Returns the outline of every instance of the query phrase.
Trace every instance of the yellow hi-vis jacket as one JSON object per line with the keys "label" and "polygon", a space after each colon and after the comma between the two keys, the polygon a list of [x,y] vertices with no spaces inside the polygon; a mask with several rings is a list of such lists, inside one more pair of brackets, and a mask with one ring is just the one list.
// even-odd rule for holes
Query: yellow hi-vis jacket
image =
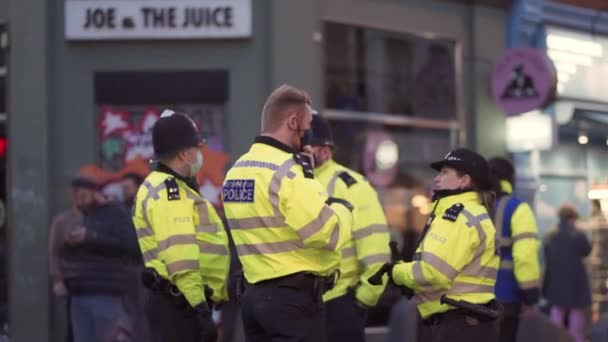
{"label": "yellow hi-vis jacket", "polygon": [[[514,199],[509,196],[502,196],[497,202],[497,207],[495,221],[499,246],[503,250],[500,266],[497,288],[497,297],[505,301],[515,301],[519,299],[529,304],[534,304],[538,298],[538,291],[534,291],[540,287],[540,269],[538,255],[540,243],[536,221],[532,209],[527,203]],[[500,184],[503,192],[507,194],[512,194],[512,185],[507,181],[501,180]],[[506,210],[511,200],[516,200],[513,204],[517,205],[514,210]],[[514,274],[516,284],[509,284],[513,277],[510,273]],[[504,227],[505,218],[510,227]],[[510,230],[510,236],[504,236],[507,230]],[[508,215],[507,211],[512,213],[510,218],[503,216]]]}
{"label": "yellow hi-vis jacket", "polygon": [[250,150],[240,158],[228,172],[224,184],[222,197],[229,228],[247,281],[253,284],[262,281],[301,272],[308,272],[322,276],[329,275],[339,267],[340,259],[340,250],[351,237],[352,213],[344,206],[337,203],[326,205],[328,196],[319,182],[314,179],[310,166],[304,167],[303,161],[296,151],[276,140],[266,136],[256,138]]}
{"label": "yellow hi-vis jacket", "polygon": [[352,239],[347,243],[342,251],[342,263],[340,269],[340,278],[334,288],[323,296],[324,301],[328,301],[344,295],[352,288],[356,288],[355,293],[357,300],[368,306],[375,306],[385,287],[387,277],[382,286],[369,285],[368,278],[377,272],[383,264],[390,261],[390,252],[388,248],[390,237],[384,212],[375,190],[363,176],[341,165],[330,159],[322,165],[314,170],[315,177],[327,190],[328,196],[344,199],[352,203],[355,208],[353,214]]}
{"label": "yellow hi-vis jacket", "polygon": [[431,220],[430,227],[415,254],[413,262],[395,264],[392,273],[396,285],[404,285],[414,290],[418,311],[424,319],[436,314],[447,311],[454,308],[440,303],[440,298],[444,294],[453,299],[466,301],[477,304],[485,304],[495,298],[494,287],[500,260],[495,247],[495,228],[484,206],[480,204],[477,193],[472,191],[444,197],[434,202],[435,208],[429,219]]}
{"label": "yellow hi-vis jacket", "polygon": [[227,234],[219,217],[211,204],[200,196],[198,192],[189,187],[186,182],[167,168],[161,164],[158,171],[153,171],[145,180],[137,193],[133,219],[140,247],[146,267],[154,268],[158,273],[176,285],[193,307],[205,301],[204,292],[204,284],[214,290],[212,298],[214,302],[226,301],[228,297],[226,284],[230,261]]}

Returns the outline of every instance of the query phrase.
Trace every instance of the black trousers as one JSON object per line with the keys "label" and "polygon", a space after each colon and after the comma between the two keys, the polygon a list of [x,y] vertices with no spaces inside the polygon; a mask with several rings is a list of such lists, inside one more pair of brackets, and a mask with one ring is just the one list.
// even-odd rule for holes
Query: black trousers
{"label": "black trousers", "polygon": [[517,333],[520,319],[521,303],[507,303],[503,302],[504,313],[500,325],[500,342],[515,342],[517,337]]}
{"label": "black trousers", "polygon": [[146,314],[148,318],[153,342],[200,342],[200,334],[196,317],[193,311],[188,313],[184,310],[179,308],[169,297],[159,292],[147,290],[146,307]]}
{"label": "black trousers", "polygon": [[265,281],[257,284],[247,285],[244,293],[241,299],[243,323],[247,342],[286,342],[290,341],[307,342],[321,342],[326,341],[324,306],[320,294],[315,289],[312,281],[303,281],[294,277],[285,277],[281,279]]}
{"label": "black trousers", "polygon": [[352,342],[365,342],[365,326],[367,315],[366,310],[357,306],[355,297],[353,293],[349,293],[345,295],[331,300],[325,303],[326,307],[326,325],[328,341],[333,342],[347,341]]}
{"label": "black trousers", "polygon": [[417,342],[463,342],[474,341],[495,342],[499,341],[499,320],[481,320],[457,310],[452,310],[444,313],[436,315],[426,320],[419,319]]}

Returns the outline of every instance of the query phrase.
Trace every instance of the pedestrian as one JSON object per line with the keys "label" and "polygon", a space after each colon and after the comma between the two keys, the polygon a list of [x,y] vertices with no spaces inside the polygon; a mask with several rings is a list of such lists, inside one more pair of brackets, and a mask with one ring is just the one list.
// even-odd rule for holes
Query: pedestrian
{"label": "pedestrian", "polygon": [[[420,318],[418,329],[418,341],[446,342],[461,341],[498,341],[498,323],[496,315],[500,310],[500,305],[495,301],[494,288],[499,261],[495,245],[495,229],[491,220],[494,204],[488,165],[484,158],[471,150],[461,148],[449,152],[443,160],[432,163],[431,167],[440,172],[434,180],[433,208],[412,262],[400,262],[389,265],[389,274],[396,285],[403,286],[413,291]],[[443,303],[451,299],[463,301],[476,311]]]}
{"label": "pedestrian", "polygon": [[305,138],[310,126],[312,118],[310,97],[303,91],[287,85],[277,88],[268,98],[262,111],[261,136],[256,137],[249,151],[239,158],[227,174],[223,188],[223,202],[230,229],[246,280],[245,291],[241,299],[244,328],[247,341],[326,341],[324,310],[322,295],[334,285],[334,276],[340,264],[340,250],[350,238],[353,205],[344,200],[328,197],[320,183],[314,177],[310,155],[305,157],[301,153],[306,143]]}
{"label": "pedestrian", "polygon": [[356,208],[353,212],[352,239],[347,243],[342,251],[342,262],[340,268],[340,277],[334,288],[326,293],[323,298],[326,303],[327,336],[329,341],[338,341],[365,342],[365,328],[368,309],[375,306],[384,290],[385,286],[375,286],[368,283],[368,278],[377,272],[383,264],[390,261],[388,245],[390,238],[385,215],[377,193],[364,176],[332,160],[335,146],[329,123],[317,113],[313,113],[309,143],[313,150],[315,178],[323,185],[329,196],[347,200]]}
{"label": "pedestrian", "polygon": [[582,260],[591,253],[591,246],[584,232],[577,229],[575,223],[579,217],[578,212],[572,204],[564,204],[558,209],[559,225],[547,233],[544,246],[544,250],[546,269],[543,284],[543,293],[551,306],[550,315],[552,322],[558,326],[564,327],[566,318],[568,322],[568,328],[576,342],[584,342],[585,318],[585,311],[591,304],[591,296],[588,277]]}
{"label": "pedestrian", "polygon": [[66,341],[73,341],[73,337],[71,337],[71,326],[69,308],[69,294],[65,282],[65,278],[62,271],[63,257],[64,248],[66,247],[66,237],[75,229],[83,225],[83,217],[82,212],[76,207],[77,199],[78,189],[82,180],[76,177],[71,180],[69,189],[70,207],[54,216],[50,227],[49,238],[49,252],[48,256],[50,277],[52,282],[52,292],[59,303],[59,307],[61,312],[61,324],[65,326]]}
{"label": "pedestrian", "polygon": [[67,296],[67,289],[65,285],[65,279],[62,272],[62,253],[65,246],[65,238],[74,230],[83,225],[83,216],[81,211],[76,207],[78,190],[81,183],[86,180],[79,178],[72,179],[70,186],[70,207],[54,216],[51,224],[49,236],[49,267],[53,288],[54,295],[58,298],[62,298]]}
{"label": "pedestrian", "polygon": [[146,269],[143,277],[148,291],[146,310],[154,341],[165,342],[216,342],[217,332],[212,316],[212,308],[227,299],[226,283],[229,265],[228,239],[221,220],[211,203],[200,195],[195,177],[203,164],[201,148],[203,141],[199,134],[197,126],[187,114],[166,110],[154,125],[152,135],[154,153],[159,162],[157,167],[146,178],[137,192],[133,218]]}
{"label": "pedestrian", "polygon": [[144,181],[144,177],[136,173],[131,172],[126,174],[122,176],[120,184],[121,184],[123,192],[123,202],[130,211],[133,206],[135,201],[136,194],[139,188]]}
{"label": "pedestrian", "polygon": [[529,317],[534,311],[534,306],[538,301],[540,294],[540,269],[538,255],[540,244],[536,222],[532,209],[526,202],[512,195],[515,173],[514,168],[510,161],[501,157],[494,157],[489,160],[490,171],[495,181],[495,190],[497,194],[496,210],[494,223],[497,231],[499,246],[501,253],[501,261],[495,288],[495,292],[504,309],[504,314],[501,321],[500,336],[500,342],[516,342],[520,316]]}
{"label": "pedestrian", "polygon": [[[101,193],[101,185],[91,178],[79,177],[73,181],[75,205],[82,214],[82,224],[75,227],[67,221],[56,222],[53,245],[60,239],[60,279],[64,280],[55,281],[53,289],[56,295],[69,295],[70,323],[74,342],[103,342],[112,341],[118,330],[122,329],[133,341],[137,341],[136,319],[130,302],[133,288],[138,276],[137,271],[141,259],[133,226],[129,214],[122,205],[110,201]],[[74,216],[72,224],[79,219]]]}

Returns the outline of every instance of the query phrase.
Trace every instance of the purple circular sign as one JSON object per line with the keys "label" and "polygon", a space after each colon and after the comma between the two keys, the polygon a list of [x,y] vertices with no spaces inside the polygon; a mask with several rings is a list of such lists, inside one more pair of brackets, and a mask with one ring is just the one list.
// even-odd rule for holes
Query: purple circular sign
{"label": "purple circular sign", "polygon": [[544,51],[531,48],[516,48],[507,51],[500,61],[495,65],[492,76],[491,92],[495,102],[507,115],[515,115],[520,114],[544,107],[554,99],[556,91],[557,81],[556,69],[550,59]]}

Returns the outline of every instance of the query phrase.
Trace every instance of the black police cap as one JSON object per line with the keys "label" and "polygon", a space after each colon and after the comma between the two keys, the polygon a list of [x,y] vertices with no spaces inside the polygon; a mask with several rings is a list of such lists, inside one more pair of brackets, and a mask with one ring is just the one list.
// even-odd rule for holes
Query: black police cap
{"label": "black police cap", "polygon": [[165,110],[161,116],[156,122],[153,127],[152,138],[154,152],[157,157],[175,153],[187,148],[196,147],[205,141],[201,136],[195,123],[187,114],[174,112],[170,110]]}
{"label": "black police cap", "polygon": [[445,166],[453,168],[466,174],[470,175],[472,179],[476,181],[483,190],[487,190],[491,189],[493,184],[491,180],[489,168],[487,160],[482,156],[475,152],[465,148],[459,148],[452,151],[445,156],[443,160],[432,163],[431,167],[439,172]]}
{"label": "black police cap", "polygon": [[315,111],[313,111],[309,140],[310,145],[317,146],[327,146],[334,147],[334,142],[333,137],[329,123],[326,119],[321,116]]}
{"label": "black police cap", "polygon": [[501,157],[494,157],[488,160],[490,172],[491,174],[501,180],[506,180],[510,182],[513,182],[515,174],[514,166],[508,159]]}

